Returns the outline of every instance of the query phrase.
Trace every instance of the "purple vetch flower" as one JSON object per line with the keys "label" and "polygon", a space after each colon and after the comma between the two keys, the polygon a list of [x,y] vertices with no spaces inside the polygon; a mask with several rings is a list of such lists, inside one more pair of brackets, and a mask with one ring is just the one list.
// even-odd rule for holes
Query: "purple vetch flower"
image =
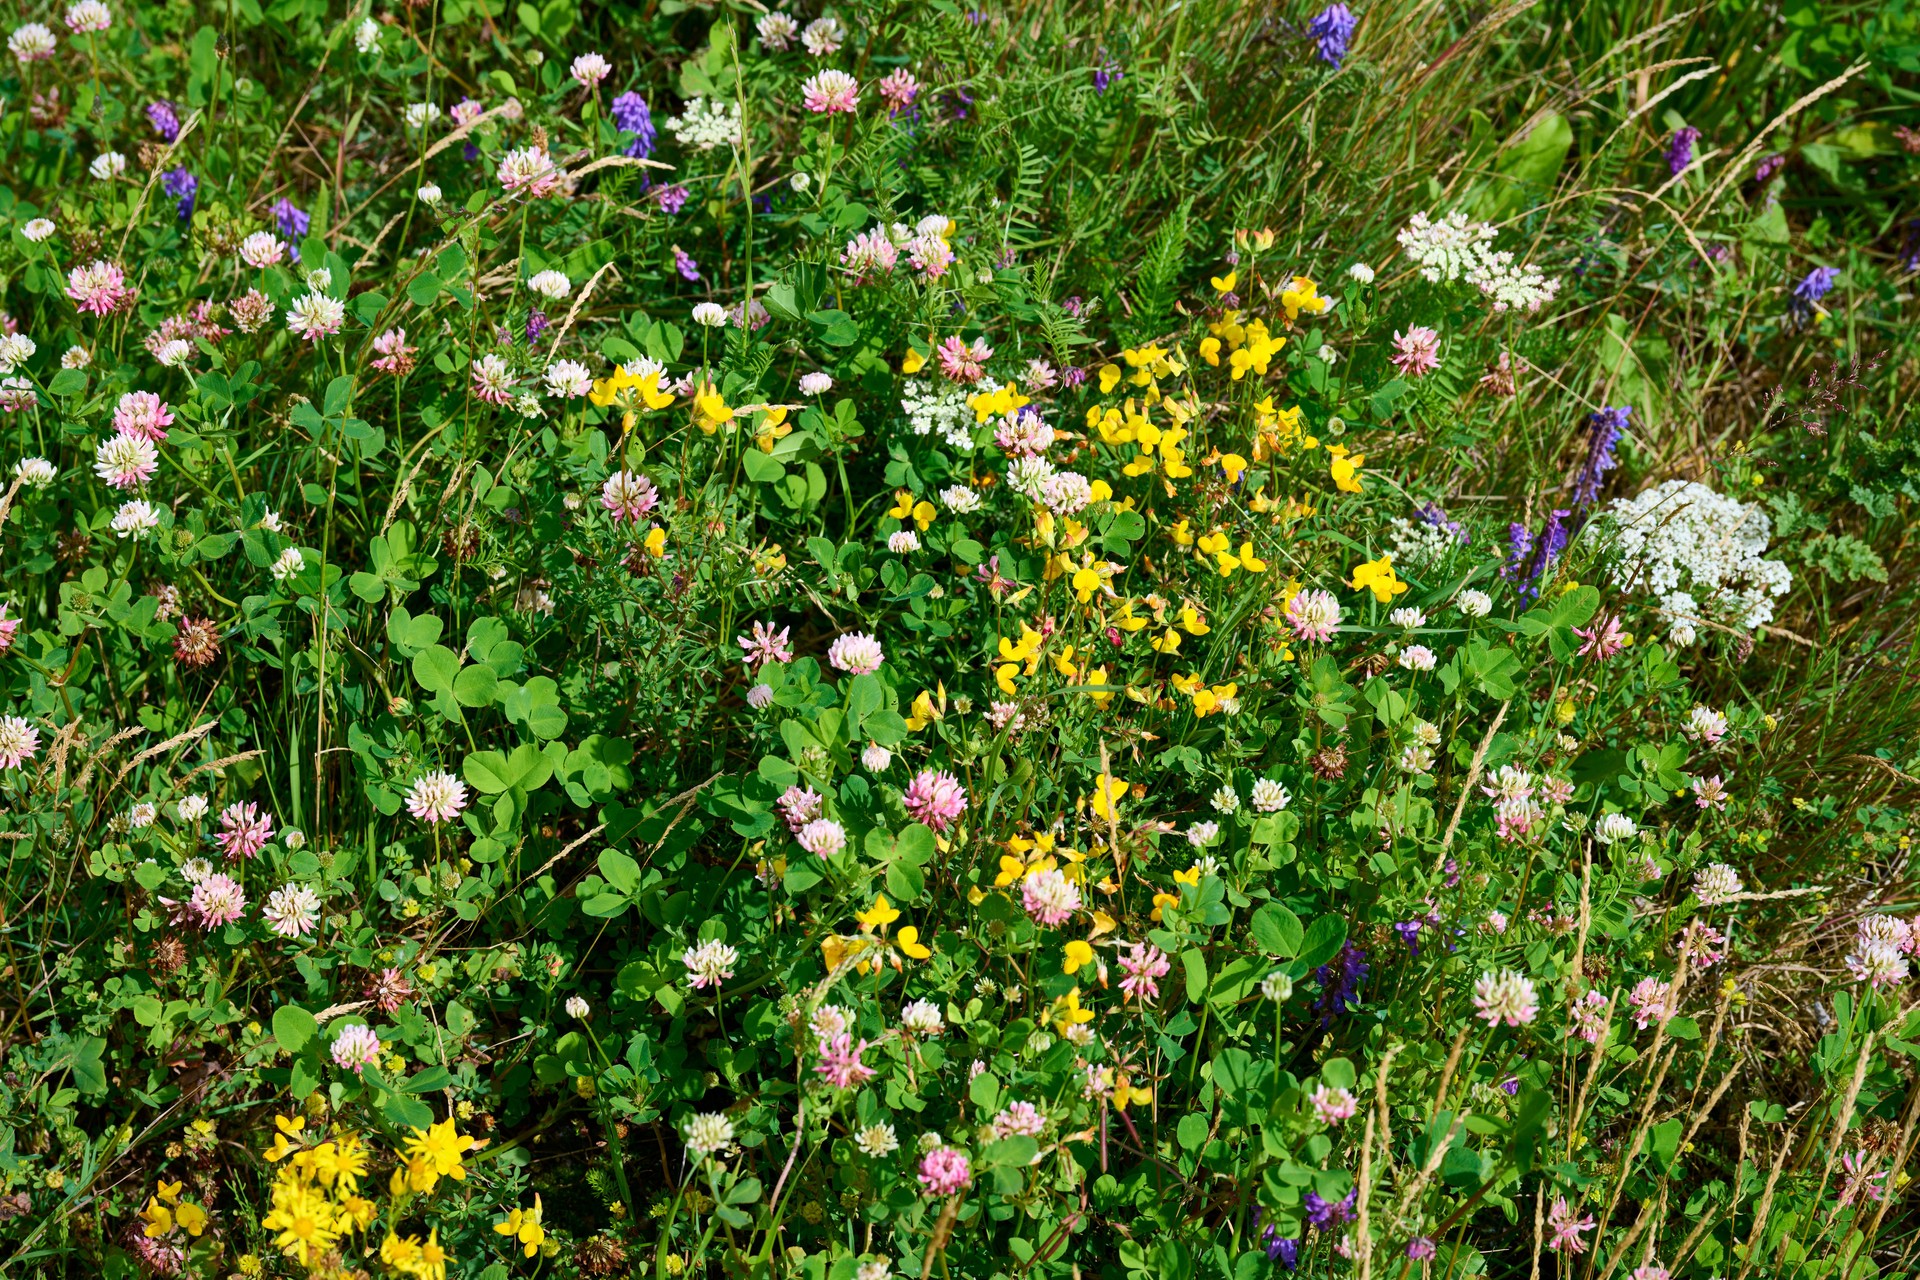
{"label": "purple vetch flower", "polygon": [[193,214],[198,184],[196,177],[183,167],[177,167],[162,174],[162,186],[166,193],[178,201],[178,216],[183,221],[189,220]]}
{"label": "purple vetch flower", "polygon": [[1103,95],[1111,85],[1124,75],[1122,68],[1102,50],[1100,54],[1100,60],[1093,70],[1093,82],[1097,93]]}
{"label": "purple vetch flower", "polygon": [[1315,1005],[1325,1022],[1330,1022],[1335,1014],[1349,1011],[1358,1006],[1360,988],[1370,971],[1365,952],[1350,941],[1344,943],[1333,961],[1316,969],[1314,977],[1323,990]]}
{"label": "purple vetch flower", "polygon": [[1436,1246],[1433,1240],[1425,1236],[1416,1237],[1406,1246],[1406,1256],[1410,1259],[1417,1261],[1429,1259],[1436,1255]]}
{"label": "purple vetch flower", "polygon": [[668,215],[677,215],[687,202],[690,192],[684,185],[675,184],[660,189],[656,197],[659,207]]}
{"label": "purple vetch flower", "polygon": [[1593,505],[1597,500],[1605,475],[1618,464],[1613,452],[1619,439],[1629,424],[1631,406],[1623,406],[1615,408],[1604,408],[1590,415],[1589,455],[1575,484],[1574,497],[1575,509],[1581,511]]}
{"label": "purple vetch flower", "polygon": [[1756,167],[1753,180],[1756,184],[1763,185],[1782,169],[1786,160],[1783,153],[1774,153],[1762,158]]}
{"label": "purple vetch flower", "polygon": [[1511,581],[1517,580],[1531,554],[1533,546],[1533,536],[1526,526],[1517,522],[1509,522],[1509,556],[1500,569],[1501,576]]}
{"label": "purple vetch flower", "polygon": [[1357,20],[1345,3],[1333,3],[1309,21],[1306,34],[1316,42],[1317,55],[1337,70],[1342,65],[1357,25]]}
{"label": "purple vetch flower", "polygon": [[1814,267],[1793,289],[1789,303],[1789,311],[1802,320],[1810,318],[1817,305],[1833,288],[1839,274],[1838,268],[1824,267]]}
{"label": "purple vetch flower", "polygon": [[638,92],[629,91],[614,98],[610,105],[610,117],[615,126],[624,133],[633,135],[622,150],[624,155],[635,158],[647,158],[652,154],[656,144],[657,135],[648,104]]}
{"label": "purple vetch flower", "polygon": [[1357,1197],[1357,1191],[1352,1190],[1339,1202],[1329,1202],[1310,1189],[1303,1193],[1303,1204],[1308,1222],[1319,1231],[1328,1231],[1353,1219]]}
{"label": "purple vetch flower", "polygon": [[673,250],[676,269],[682,278],[690,282],[695,282],[701,279],[697,261],[676,245]]}
{"label": "purple vetch flower", "polygon": [[1264,1210],[1256,1205],[1252,1228],[1259,1235],[1260,1245],[1270,1260],[1279,1262],[1288,1272],[1297,1269],[1300,1240],[1296,1238],[1280,1236],[1276,1228],[1270,1225],[1264,1225]]}
{"label": "purple vetch flower", "polygon": [[1520,1083],[1516,1075],[1507,1079],[1497,1086],[1510,1096],[1516,1096],[1519,1088]]}
{"label": "purple vetch flower", "polygon": [[549,327],[550,321],[545,312],[537,308],[530,311],[526,320],[525,329],[527,341],[530,346],[536,343],[543,332]]}
{"label": "purple vetch flower", "polygon": [[1693,159],[1694,145],[1701,135],[1700,130],[1689,125],[1675,130],[1666,153],[1666,158],[1671,174],[1677,176],[1689,167]]}
{"label": "purple vetch flower", "polygon": [[166,100],[157,100],[147,106],[146,115],[151,125],[164,142],[171,144],[178,140],[181,129],[181,124],[174,104]]}
{"label": "purple vetch flower", "polygon": [[964,120],[968,118],[974,98],[968,85],[957,86],[942,95],[942,107],[954,120]]}
{"label": "purple vetch flower", "polygon": [[1901,253],[1901,270],[1910,272],[1920,270],[1920,218],[1913,218],[1906,223]]}
{"label": "purple vetch flower", "polygon": [[1419,522],[1444,531],[1451,535],[1456,541],[1464,545],[1471,542],[1470,532],[1459,522],[1449,517],[1447,513],[1434,502],[1429,501],[1415,512],[1414,519]]}
{"label": "purple vetch flower", "polygon": [[311,216],[283,196],[269,207],[268,211],[275,220],[277,230],[288,243],[292,262],[301,262],[299,240],[307,235],[311,227]]}
{"label": "purple vetch flower", "polygon": [[1396,922],[1393,927],[1408,948],[1412,958],[1418,958],[1419,954],[1418,936],[1421,928],[1421,921],[1415,920]]}

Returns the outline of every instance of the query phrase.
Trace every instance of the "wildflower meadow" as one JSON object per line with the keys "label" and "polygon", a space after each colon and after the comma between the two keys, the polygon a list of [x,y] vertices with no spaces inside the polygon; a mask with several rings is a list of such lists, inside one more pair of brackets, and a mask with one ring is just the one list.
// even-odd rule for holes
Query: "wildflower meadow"
{"label": "wildflower meadow", "polygon": [[1141,4],[839,0],[21,0],[0,78],[0,1276],[500,1280],[528,1276],[828,1280],[1454,1280],[1865,1280],[1918,1273],[1920,823],[1920,308],[1920,10],[1908,2]]}

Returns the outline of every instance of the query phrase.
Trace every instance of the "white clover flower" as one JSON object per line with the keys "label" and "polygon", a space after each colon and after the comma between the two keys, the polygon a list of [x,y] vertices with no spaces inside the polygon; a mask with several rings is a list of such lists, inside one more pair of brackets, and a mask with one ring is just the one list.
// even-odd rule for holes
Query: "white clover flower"
{"label": "white clover flower", "polygon": [[320,897],[309,886],[289,883],[274,891],[270,896],[261,913],[271,932],[282,937],[302,937],[312,933],[317,925],[322,905]]}
{"label": "white clover flower", "polygon": [[436,206],[441,202],[443,195],[442,189],[436,184],[429,183],[418,188],[416,192],[417,199],[430,206]]}
{"label": "white clover flower", "polygon": [[202,795],[193,794],[180,798],[175,805],[176,814],[181,822],[190,824],[196,822],[208,812],[210,805],[208,798]]}
{"label": "white clover flower", "polygon": [[184,366],[190,359],[194,351],[193,344],[182,338],[175,338],[162,343],[155,353],[156,361],[163,366],[176,368]]}
{"label": "white clover flower", "polygon": [[888,536],[887,544],[888,549],[895,554],[906,554],[920,550],[921,543],[916,533],[908,529],[901,529]]}
{"label": "white clover flower", "polygon": [[941,491],[938,496],[941,503],[950,511],[956,514],[967,514],[978,510],[982,504],[981,496],[973,489],[965,485],[953,485]]}
{"label": "white clover flower", "polygon": [[570,77],[584,88],[594,89],[611,74],[612,67],[608,60],[596,51],[577,56],[572,62],[569,71]]}
{"label": "white clover flower", "polygon": [[1257,811],[1269,813],[1282,811],[1290,804],[1291,796],[1283,785],[1271,779],[1262,778],[1254,783],[1251,798],[1252,807]]}
{"label": "white clover flower", "polygon": [[1694,892],[1699,903],[1704,906],[1720,905],[1732,900],[1745,890],[1737,870],[1728,864],[1714,863],[1699,870],[1695,876]]}
{"label": "white clover flower", "polygon": [[892,752],[884,746],[870,743],[862,750],[861,757],[863,767],[874,773],[884,772],[892,763]]}
{"label": "white clover flower", "polygon": [[555,270],[544,270],[533,275],[527,282],[530,290],[542,296],[555,301],[566,298],[570,294],[572,287],[571,281],[565,273]]}
{"label": "white clover flower", "polygon": [[286,582],[304,569],[304,559],[298,548],[288,547],[283,551],[270,568],[270,572],[275,581]]}
{"label": "white clover flower", "polygon": [[381,29],[379,23],[370,17],[362,20],[356,29],[354,40],[357,51],[363,55],[375,53],[379,48]]}
{"label": "white clover flower", "polygon": [[1358,284],[1365,285],[1371,284],[1375,278],[1375,273],[1373,268],[1362,262],[1355,262],[1348,267],[1346,272],[1347,276]]}
{"label": "white clover flower", "polygon": [[1283,971],[1277,970],[1272,972],[1262,980],[1260,989],[1264,998],[1275,1003],[1282,1002],[1290,998],[1293,990],[1292,978]]}
{"label": "white clover flower", "polygon": [[52,484],[60,474],[53,464],[45,459],[22,459],[18,462],[13,462],[13,472],[22,484],[30,489],[41,489]]}
{"label": "white clover flower", "polygon": [[703,302],[693,307],[691,317],[695,323],[708,328],[723,327],[727,321],[727,314],[725,308],[713,302]]}
{"label": "white clover flower", "polygon": [[1218,824],[1209,820],[1192,824],[1186,834],[1186,839],[1194,848],[1204,848],[1215,840],[1219,832]]}
{"label": "white clover flower", "polygon": [[1618,841],[1631,839],[1639,832],[1636,822],[1626,814],[1618,813],[1607,813],[1596,822],[1594,828],[1594,838],[1604,845],[1611,845]]}
{"label": "white clover flower", "polygon": [[1468,589],[1461,592],[1456,601],[1457,606],[1462,614],[1469,617],[1484,617],[1490,613],[1492,605],[1491,597],[1485,592],[1475,589]]}
{"label": "white clover flower", "polygon": [[158,528],[160,522],[158,512],[150,503],[141,498],[125,502],[117,511],[111,522],[112,531],[121,539],[137,539]]}
{"label": "white clover flower", "polygon": [[717,939],[709,939],[684,950],[680,960],[688,972],[689,986],[695,990],[716,985],[732,977],[739,957],[736,949]]}
{"label": "white clover flower", "polygon": [[1509,970],[1497,974],[1490,972],[1483,974],[1475,983],[1472,1000],[1478,1017],[1491,1025],[1517,1027],[1533,1022],[1538,1013],[1538,996],[1533,983],[1522,974]]}
{"label": "white clover flower", "polygon": [[128,162],[125,155],[116,151],[107,151],[95,157],[89,166],[89,174],[98,181],[110,181],[124,175]]}
{"label": "white clover flower", "polygon": [[408,105],[403,114],[405,125],[411,131],[420,131],[439,119],[442,113],[436,104],[422,102]]}
{"label": "white clover flower", "polygon": [[1237,793],[1231,786],[1223,785],[1215,791],[1211,799],[1212,808],[1224,815],[1231,815],[1239,810],[1241,802]]}
{"label": "white clover flower", "polygon": [[549,365],[545,373],[545,382],[548,393],[557,398],[581,398],[591,391],[593,380],[591,372],[582,364],[571,360],[561,360]]}
{"label": "white clover flower", "polygon": [[813,371],[803,375],[799,380],[799,389],[804,396],[821,396],[831,390],[834,384],[832,377],[824,372]]}
{"label": "white clover flower", "polygon": [[129,812],[129,826],[137,831],[151,826],[157,818],[158,810],[156,805],[150,802],[141,802],[132,806]]}
{"label": "white clover flower", "polygon": [[345,307],[343,302],[320,292],[310,292],[299,299],[286,311],[287,329],[315,344],[323,337],[339,334],[345,319]]}
{"label": "white clover flower", "polygon": [[922,998],[907,1005],[902,1010],[901,1025],[914,1034],[922,1036],[938,1035],[944,1025],[944,1019],[938,1006]]}
{"label": "white clover flower", "polygon": [[1404,606],[1391,610],[1389,620],[1392,625],[1410,630],[1424,627],[1427,622],[1426,616],[1418,607]]}
{"label": "white clover flower", "polygon": [[52,30],[45,25],[37,22],[24,24],[14,29],[9,38],[8,49],[21,65],[52,58],[56,49],[56,38]]}
{"label": "white clover flower", "polygon": [[88,349],[76,344],[71,346],[61,355],[61,367],[65,369],[77,369],[89,367],[92,362],[92,354]]}
{"label": "white clover flower", "polygon": [[0,334],[0,375],[11,374],[34,355],[37,350],[37,344],[26,334],[12,333],[14,334]]}
{"label": "white clover flower", "polygon": [[69,29],[76,34],[94,33],[108,30],[112,24],[112,12],[101,0],[79,0],[67,9],[64,20]]}
{"label": "white clover flower", "polygon": [[732,1121],[724,1113],[703,1113],[690,1118],[682,1135],[685,1146],[699,1160],[728,1154],[734,1147],[735,1133]]}
{"label": "white clover flower", "polygon": [[1436,656],[1430,647],[1415,644],[1408,646],[1400,652],[1397,658],[1398,665],[1404,669],[1419,672],[1432,671],[1436,663]]}
{"label": "white clover flower", "polygon": [[43,242],[54,234],[56,227],[52,220],[42,217],[36,217],[28,221],[22,228],[23,237],[33,243]]}
{"label": "white clover flower", "polygon": [[564,1006],[565,1010],[569,1016],[577,1020],[586,1020],[590,1014],[590,1007],[588,1001],[583,997],[576,994],[567,999]]}
{"label": "white clover flower", "polygon": [[248,266],[262,270],[279,262],[287,253],[287,246],[271,232],[259,231],[251,234],[244,239],[239,248],[239,256]]}
{"label": "white clover flower", "polygon": [[854,1136],[855,1145],[870,1158],[882,1158],[898,1150],[900,1145],[893,1126],[889,1123],[881,1122],[857,1130]]}

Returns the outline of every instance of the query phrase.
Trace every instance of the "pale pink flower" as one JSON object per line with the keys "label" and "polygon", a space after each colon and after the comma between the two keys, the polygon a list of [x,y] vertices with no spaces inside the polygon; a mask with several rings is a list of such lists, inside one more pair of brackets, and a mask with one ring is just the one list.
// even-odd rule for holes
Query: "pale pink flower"
{"label": "pale pink flower", "polygon": [[262,917],[271,932],[283,937],[301,937],[311,934],[317,925],[322,903],[317,894],[308,886],[289,883],[271,893],[266,905],[262,910]]}
{"label": "pale pink flower", "polygon": [[174,421],[169,405],[154,393],[143,391],[125,393],[120,399],[113,416],[113,428],[119,435],[138,436],[153,441],[164,440],[167,436],[166,428]]}
{"label": "pale pink flower", "polygon": [[995,354],[983,338],[975,338],[971,344],[965,343],[956,333],[944,340],[937,351],[942,374],[951,381],[971,383],[979,381],[984,375],[984,365]]}
{"label": "pale pink flower", "polygon": [[1413,378],[1422,377],[1439,367],[1439,337],[1436,331],[1427,326],[1413,326],[1404,335],[1396,330],[1394,342],[1395,352],[1390,361],[1406,376]]}
{"label": "pale pink flower", "polygon": [[405,328],[393,328],[382,333],[373,340],[373,348],[379,356],[371,362],[373,369],[396,376],[403,376],[413,369],[416,362],[417,348],[408,345]]}
{"label": "pale pink flower", "polygon": [[1629,1001],[1633,1008],[1633,1017],[1637,1028],[1644,1029],[1651,1023],[1663,1024],[1675,1017],[1674,994],[1668,981],[1649,976],[1640,980],[1630,992]]}
{"label": "pale pink flower", "polygon": [[465,784],[453,775],[442,771],[433,771],[420,776],[411,786],[407,800],[408,811],[415,819],[431,823],[447,821],[457,817],[467,805],[467,794]]}
{"label": "pale pink flower", "polygon": [[250,288],[246,294],[230,303],[231,312],[241,332],[251,334],[257,332],[272,320],[275,308],[269,298],[258,290]]}
{"label": "pale pink flower", "polygon": [[39,742],[39,731],[25,718],[16,716],[0,716],[0,769],[14,770],[36,755]]}
{"label": "pale pink flower", "polygon": [[1868,1200],[1877,1203],[1884,1199],[1887,1171],[1875,1171],[1877,1158],[1862,1150],[1853,1150],[1843,1157],[1842,1164],[1846,1176],[1839,1194],[1838,1207],[1845,1207],[1864,1194]]}
{"label": "pale pink flower", "polygon": [[776,803],[791,832],[796,833],[821,814],[824,799],[809,787],[796,784],[788,788],[780,797]]}
{"label": "pale pink flower", "polygon": [[321,338],[337,335],[341,330],[345,320],[345,307],[341,301],[321,292],[310,292],[294,302],[286,311],[287,329],[313,343],[317,343]]}
{"label": "pale pink flower", "polygon": [[927,281],[937,280],[943,277],[955,259],[951,246],[944,236],[933,230],[925,230],[913,237],[906,246],[910,263]]}
{"label": "pale pink flower", "polygon": [[695,946],[690,946],[682,952],[681,960],[688,973],[688,987],[697,990],[717,986],[733,976],[738,957],[738,950],[716,938],[709,938]]}
{"label": "pale pink flower", "polygon": [[1307,1099],[1316,1117],[1321,1123],[1332,1125],[1340,1123],[1356,1114],[1358,1105],[1356,1095],[1344,1088],[1331,1088],[1320,1084]]}
{"label": "pale pink flower", "polygon": [[953,1148],[942,1146],[927,1153],[920,1162],[918,1177],[928,1197],[938,1197],[956,1194],[965,1190],[971,1183],[970,1164],[965,1154]]}
{"label": "pale pink flower", "polygon": [[246,905],[245,895],[239,884],[226,875],[215,873],[203,877],[195,885],[189,903],[204,930],[211,930],[239,920]]}
{"label": "pale pink flower", "polygon": [[789,646],[791,628],[783,627],[776,632],[770,623],[756,622],[752,624],[752,634],[737,636],[735,641],[745,652],[742,660],[750,668],[758,668],[770,662],[785,663],[794,660]]}
{"label": "pale pink flower", "polygon": [[1578,649],[1579,656],[1592,658],[1605,662],[1626,648],[1627,637],[1616,614],[1604,613],[1595,620],[1590,628],[1575,628],[1574,633],[1584,641]]}
{"label": "pale pink flower", "polygon": [[1538,1012],[1538,998],[1533,983],[1521,974],[1510,970],[1496,974],[1492,972],[1484,973],[1475,983],[1472,999],[1477,1017],[1494,1026],[1518,1027],[1533,1022]]}
{"label": "pale pink flower", "polygon": [[97,446],[94,468],[96,475],[111,488],[124,489],[144,484],[157,471],[158,453],[151,439],[142,436],[117,434],[106,438]]}
{"label": "pale pink flower", "polygon": [[4,654],[13,644],[21,619],[7,617],[7,604],[0,600],[0,654]]}
{"label": "pale pink flower", "polygon": [[383,1047],[377,1035],[367,1025],[353,1024],[343,1028],[331,1046],[331,1059],[337,1067],[360,1074],[366,1066],[377,1064]]}
{"label": "pale pink flower", "polygon": [[884,651],[879,641],[869,634],[856,632],[839,636],[828,649],[828,661],[836,670],[855,675],[870,674],[880,669],[884,660]]}
{"label": "pale pink flower", "polygon": [[898,248],[884,229],[877,227],[851,238],[841,254],[841,264],[848,269],[856,283],[863,283],[877,274],[890,273],[894,270],[898,257]]}
{"label": "pale pink flower", "polygon": [[817,1046],[820,1059],[814,1070],[836,1088],[856,1087],[874,1076],[875,1072],[860,1059],[870,1042],[862,1039],[855,1044],[850,1033],[843,1031],[836,1035],[821,1037]]}
{"label": "pale pink flower", "polygon": [[224,809],[219,818],[219,832],[215,838],[229,860],[245,857],[250,858],[257,856],[274,835],[274,825],[270,814],[262,814],[253,802],[235,802]]}
{"label": "pale pink flower", "polygon": [[1037,923],[1050,928],[1063,924],[1083,905],[1079,888],[1058,869],[1035,871],[1026,877],[1022,886],[1022,898],[1024,909]]}
{"label": "pale pink flower", "polygon": [[601,505],[616,521],[639,522],[659,504],[659,491],[652,481],[643,474],[622,470],[609,477],[602,486]]}
{"label": "pale pink flower", "polygon": [[1711,777],[1697,779],[1695,785],[1696,806],[1701,809],[1713,808],[1719,810],[1725,810],[1728,803],[1728,797],[1722,777],[1718,774]]}
{"label": "pale pink flower", "polygon": [[967,806],[967,797],[964,787],[951,773],[929,769],[918,772],[911,781],[903,797],[903,805],[909,814],[936,832],[943,833],[950,828]]}
{"label": "pale pink flower", "polygon": [[589,52],[575,58],[570,67],[570,76],[585,89],[593,90],[610,74],[612,68],[609,62],[597,52]]}
{"label": "pale pink flower", "polygon": [[1170,971],[1170,962],[1165,952],[1150,943],[1135,942],[1130,944],[1129,954],[1119,958],[1119,963],[1126,976],[1119,985],[1127,998],[1138,998],[1143,1004],[1157,1000],[1160,992],[1156,980]]}
{"label": "pale pink flower", "polygon": [[995,1141],[1015,1136],[1039,1137],[1044,1131],[1047,1117],[1033,1104],[1025,1101],[1016,1101],[1001,1110],[991,1123],[990,1131]]}
{"label": "pale pink flower", "polygon": [[1580,1234],[1594,1229],[1596,1224],[1591,1214],[1581,1218],[1563,1197],[1556,1197],[1549,1212],[1548,1225],[1551,1235],[1548,1245],[1549,1249],[1557,1252],[1564,1251],[1575,1254],[1584,1253],[1586,1246]]}
{"label": "pale pink flower", "polygon": [[877,91],[888,107],[891,114],[897,114],[911,104],[917,96],[921,86],[914,76],[904,68],[897,68],[877,83]]}
{"label": "pale pink flower", "polygon": [[835,856],[846,847],[846,831],[840,823],[829,818],[821,817],[809,821],[795,833],[797,842],[807,851],[821,857]]}
{"label": "pale pink flower", "polygon": [[471,373],[474,393],[482,400],[497,405],[508,404],[512,398],[512,374],[502,357],[495,353],[491,353],[471,362]]}
{"label": "pale pink flower", "polygon": [[134,294],[126,285],[124,272],[119,266],[104,260],[96,260],[86,265],[74,267],[70,272],[67,293],[80,311],[105,316],[131,304]]}
{"label": "pale pink flower", "polygon": [[497,179],[508,193],[524,192],[535,199],[550,195],[560,187],[564,174],[557,168],[544,147],[531,146],[508,152],[497,167]]}
{"label": "pale pink flower", "polygon": [[1340,621],[1341,610],[1337,600],[1329,591],[1315,589],[1297,592],[1287,603],[1284,614],[1285,621],[1298,640],[1323,643],[1331,639]]}
{"label": "pale pink flower", "polygon": [[1598,991],[1588,991],[1585,995],[1573,1001],[1568,1016],[1570,1029],[1581,1039],[1591,1044],[1599,1042],[1607,1030],[1607,998]]}
{"label": "pale pink flower", "polygon": [[854,113],[858,108],[859,86],[854,77],[842,70],[829,69],[816,72],[804,82],[802,103],[805,109],[814,113]]}

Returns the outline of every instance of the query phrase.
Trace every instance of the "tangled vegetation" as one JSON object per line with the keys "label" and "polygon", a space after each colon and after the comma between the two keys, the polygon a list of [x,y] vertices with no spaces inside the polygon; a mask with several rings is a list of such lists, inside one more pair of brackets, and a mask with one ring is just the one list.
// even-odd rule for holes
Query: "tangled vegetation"
{"label": "tangled vegetation", "polygon": [[1861,1279],[1914,1273],[1920,919],[1910,851],[1920,777],[1915,279],[1920,272],[1920,16],[1902,4],[1363,6],[781,3],[79,2],[23,7],[0,81],[0,566],[0,1274],[25,1277],[716,1277],[1249,1280],[1262,1276]]}

